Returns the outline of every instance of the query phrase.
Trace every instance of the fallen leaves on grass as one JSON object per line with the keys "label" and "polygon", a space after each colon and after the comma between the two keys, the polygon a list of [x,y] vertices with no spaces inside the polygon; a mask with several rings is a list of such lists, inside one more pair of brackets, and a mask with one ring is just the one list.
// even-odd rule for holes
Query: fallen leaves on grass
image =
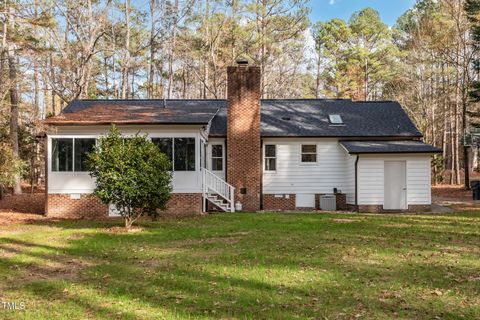
{"label": "fallen leaves on grass", "polygon": [[142,232],[144,229],[140,227],[134,227],[128,228],[116,226],[114,227],[112,227],[104,229],[106,232],[111,233],[117,234],[118,233],[135,233]]}

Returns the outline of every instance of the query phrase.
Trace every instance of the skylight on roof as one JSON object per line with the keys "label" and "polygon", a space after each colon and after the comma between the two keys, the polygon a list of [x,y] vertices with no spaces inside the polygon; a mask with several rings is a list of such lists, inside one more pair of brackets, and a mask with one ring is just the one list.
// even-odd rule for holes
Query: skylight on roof
{"label": "skylight on roof", "polygon": [[329,120],[331,124],[343,124],[343,121],[341,116],[337,114],[330,114],[329,116]]}

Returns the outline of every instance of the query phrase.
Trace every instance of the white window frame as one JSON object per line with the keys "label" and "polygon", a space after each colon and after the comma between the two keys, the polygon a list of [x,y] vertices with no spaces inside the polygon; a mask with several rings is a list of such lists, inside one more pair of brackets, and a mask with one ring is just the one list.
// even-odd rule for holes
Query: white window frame
{"label": "white window frame", "polygon": [[[212,170],[213,171],[217,172],[221,172],[225,171],[224,158],[224,145],[221,143],[212,143],[210,150],[211,154],[210,159],[210,166]],[[216,159],[221,159],[222,163],[222,170],[214,170],[213,167],[213,160]],[[220,157],[216,156],[213,156],[213,147],[215,146],[220,146],[221,148],[221,155]]]}
{"label": "white window frame", "polygon": [[[299,160],[301,165],[303,166],[307,166],[316,165],[318,162],[318,148],[317,144],[313,143],[304,143],[300,144],[300,155]],[[310,155],[315,154],[315,161],[313,162],[304,162],[302,158],[303,154]],[[305,152],[304,154],[303,149],[303,146],[315,146],[315,153]]]}
{"label": "white window frame", "polygon": [[[201,154],[199,153],[197,158],[197,138],[196,137],[186,136],[149,136],[148,138],[153,142],[152,138],[153,139],[171,139],[172,143],[172,168],[171,172],[196,172],[201,170],[201,163],[200,164],[200,168],[197,169],[197,159],[201,160]],[[195,145],[195,170],[175,170],[175,139],[194,139]],[[198,144],[201,146],[201,143]],[[198,151],[201,152],[199,149]]]}
{"label": "white window frame", "polygon": [[[60,136],[49,136],[49,153],[48,160],[47,158],[48,164],[49,172],[54,173],[88,173],[88,171],[76,171],[75,168],[75,139],[93,139],[95,142],[95,146],[99,145],[98,144],[98,136],[73,135],[64,135]],[[72,170],[70,171],[53,171],[53,140],[55,140],[56,139],[72,139]]]}
{"label": "white window frame", "polygon": [[[273,173],[277,171],[278,165],[278,160],[277,162],[278,156],[278,152],[277,154],[278,149],[276,144],[274,144],[268,143],[270,144],[265,144],[263,150],[263,171],[269,173]],[[275,157],[268,157],[266,156],[266,152],[267,146],[274,146],[275,148]],[[267,162],[266,159],[275,159],[275,170],[267,170],[266,166]]]}

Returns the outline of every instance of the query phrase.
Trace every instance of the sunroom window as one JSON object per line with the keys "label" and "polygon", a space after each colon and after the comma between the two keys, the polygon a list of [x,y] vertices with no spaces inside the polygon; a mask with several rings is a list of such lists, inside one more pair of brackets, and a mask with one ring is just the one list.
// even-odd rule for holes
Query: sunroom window
{"label": "sunroom window", "polygon": [[174,138],[174,171],[195,171],[195,138]]}
{"label": "sunroom window", "polygon": [[152,138],[152,142],[154,142],[159,148],[161,152],[165,154],[168,159],[172,164],[173,166],[173,138]]}
{"label": "sunroom window", "polygon": [[88,152],[92,151],[95,145],[95,139],[91,138],[54,138],[52,141],[52,151],[51,170],[54,172],[83,172],[88,171],[86,166],[87,154]]}
{"label": "sunroom window", "polygon": [[95,146],[95,139],[85,138],[74,138],[74,171],[79,172],[83,172],[88,171],[86,164],[87,158],[87,154],[93,150]]}
{"label": "sunroom window", "polygon": [[195,171],[195,138],[152,138],[152,142],[154,142],[167,157],[172,163],[173,167],[173,171]]}

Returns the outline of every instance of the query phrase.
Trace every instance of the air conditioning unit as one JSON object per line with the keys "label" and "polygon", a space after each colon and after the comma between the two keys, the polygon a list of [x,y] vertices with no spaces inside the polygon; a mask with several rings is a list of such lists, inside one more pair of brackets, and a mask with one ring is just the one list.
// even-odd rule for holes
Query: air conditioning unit
{"label": "air conditioning unit", "polygon": [[320,195],[320,209],[326,211],[336,211],[336,195],[332,194],[326,194],[324,195]]}

